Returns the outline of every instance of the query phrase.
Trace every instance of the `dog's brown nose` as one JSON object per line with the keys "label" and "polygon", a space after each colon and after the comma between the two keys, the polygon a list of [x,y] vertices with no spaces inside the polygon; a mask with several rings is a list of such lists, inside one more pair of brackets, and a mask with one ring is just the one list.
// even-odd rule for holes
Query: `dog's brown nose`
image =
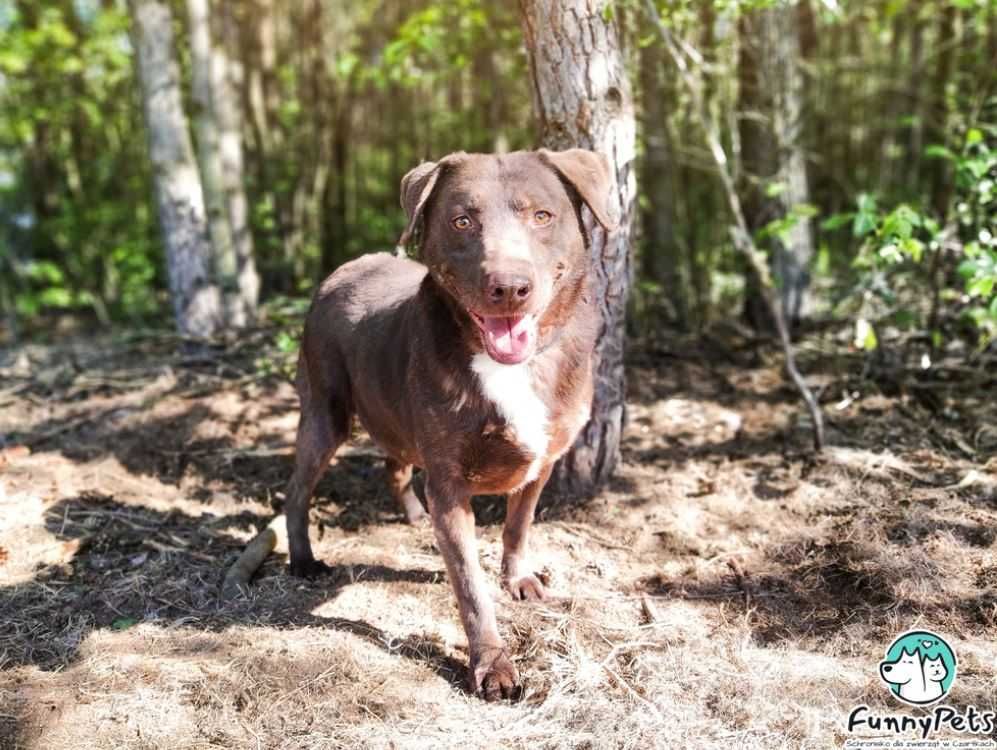
{"label": "dog's brown nose", "polygon": [[530,279],[522,275],[497,273],[487,275],[485,279],[485,291],[489,302],[496,305],[503,304],[511,306],[515,306],[525,303],[530,297],[532,290],[532,283]]}

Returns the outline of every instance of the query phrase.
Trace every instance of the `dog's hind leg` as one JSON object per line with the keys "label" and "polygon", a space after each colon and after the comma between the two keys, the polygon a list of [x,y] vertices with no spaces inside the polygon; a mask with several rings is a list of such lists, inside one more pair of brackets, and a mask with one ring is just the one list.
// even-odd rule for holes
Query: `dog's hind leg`
{"label": "dog's hind leg", "polygon": [[301,413],[297,433],[294,473],[287,487],[285,505],[291,573],[296,576],[309,577],[325,572],[329,567],[314,559],[309,538],[309,510],[311,497],[317,484],[339,446],[348,438],[352,419],[352,410],[345,373],[339,381],[341,385],[332,392],[327,389],[318,389],[313,393],[306,373],[301,372],[303,361],[299,365],[298,388],[301,403]]}
{"label": "dog's hind leg", "polygon": [[405,464],[388,457],[385,461],[389,487],[392,495],[399,504],[404,512],[409,523],[415,525],[428,520],[428,515],[414,492],[412,484],[413,466],[409,464]]}

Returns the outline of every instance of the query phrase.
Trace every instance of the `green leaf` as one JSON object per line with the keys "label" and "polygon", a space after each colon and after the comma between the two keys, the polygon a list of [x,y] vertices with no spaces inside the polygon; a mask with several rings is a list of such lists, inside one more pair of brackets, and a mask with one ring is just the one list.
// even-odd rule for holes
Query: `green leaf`
{"label": "green leaf", "polygon": [[50,287],[43,290],[38,297],[39,301],[43,306],[57,308],[66,308],[70,306],[72,302],[72,296],[68,289],[60,287]]}
{"label": "green leaf", "polygon": [[112,629],[119,631],[123,631],[130,628],[136,624],[137,624],[137,620],[129,617],[115,619],[112,623]]}
{"label": "green leaf", "polygon": [[931,144],[926,147],[924,151],[925,156],[929,158],[940,158],[952,161],[957,159],[956,155],[948,148],[939,144]]}
{"label": "green leaf", "polygon": [[276,342],[278,350],[285,353],[292,352],[298,348],[298,341],[286,331],[281,331],[277,338]]}
{"label": "green leaf", "polygon": [[987,276],[975,279],[968,284],[966,288],[967,293],[972,297],[976,297],[989,298],[993,291],[995,283],[997,280],[994,276]]}
{"label": "green leaf", "polygon": [[968,147],[982,142],[984,137],[982,131],[977,128],[971,128],[967,131],[966,138],[966,146]]}
{"label": "green leaf", "polygon": [[818,276],[828,276],[831,270],[831,249],[827,243],[821,243],[819,248],[814,266],[814,273]]}
{"label": "green leaf", "polygon": [[854,343],[858,347],[866,351],[872,351],[876,349],[878,345],[878,341],[873,327],[868,321],[863,318],[859,318],[856,322]]}
{"label": "green leaf", "polygon": [[903,239],[908,239],[912,236],[914,228],[921,224],[921,217],[907,205],[900,205],[884,218],[880,233],[885,237],[897,237]]}
{"label": "green leaf", "polygon": [[964,278],[970,278],[976,275],[980,265],[974,260],[964,260],[957,268],[957,272]]}
{"label": "green leaf", "polygon": [[867,193],[861,193],[858,198],[858,211],[861,213],[875,213],[877,210],[877,202],[874,195]]}
{"label": "green leaf", "polygon": [[903,253],[908,256],[916,263],[920,263],[923,256],[924,245],[920,240],[909,237],[901,240],[900,244],[900,248]]}
{"label": "green leaf", "polygon": [[824,231],[834,231],[846,225],[853,220],[856,214],[852,212],[846,212],[833,214],[828,217],[820,224],[820,228]]}
{"label": "green leaf", "polygon": [[877,221],[875,215],[863,212],[859,212],[854,217],[852,225],[852,232],[854,237],[860,238],[869,234],[876,228]]}

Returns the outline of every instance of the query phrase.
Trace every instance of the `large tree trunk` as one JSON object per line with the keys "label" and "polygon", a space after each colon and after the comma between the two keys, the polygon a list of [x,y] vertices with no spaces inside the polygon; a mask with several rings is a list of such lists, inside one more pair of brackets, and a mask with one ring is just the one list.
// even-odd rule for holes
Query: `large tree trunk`
{"label": "large tree trunk", "polygon": [[[803,79],[800,67],[800,49],[796,11],[792,5],[785,3],[747,13],[742,19],[741,52],[739,63],[742,160],[747,178],[745,207],[750,230],[754,232],[787,215],[794,206],[810,203],[805,154],[802,141],[803,119]],[[814,253],[813,231],[810,220],[802,217],[780,238],[771,238],[773,270],[778,280],[783,311],[790,325],[797,324],[805,312],[810,263]],[[770,327],[758,290],[748,288],[747,317],[758,328]]]}
{"label": "large tree trunk", "polygon": [[625,410],[624,347],[624,316],[631,279],[631,229],[635,206],[636,182],[634,171],[635,141],[635,119],[617,25],[606,11],[607,0],[520,0],[520,10],[532,80],[535,112],[543,145],[553,149],[583,147],[605,154],[617,179],[613,199],[621,226],[609,236],[588,216],[588,228],[591,239],[596,292],[602,316],[602,328],[596,348],[594,405],[591,418],[575,445],[556,468],[551,481],[560,492],[589,495],[605,483],[618,463]]}
{"label": "large tree trunk", "polygon": [[165,248],[170,290],[177,327],[183,334],[199,338],[214,336],[222,324],[222,304],[219,290],[212,280],[211,246],[208,237],[201,182],[194,156],[182,103],[179,72],[173,49],[172,21],[169,7],[159,0],[129,0],[132,19],[132,34],[142,91],[150,158],[152,163],[159,218]]}
{"label": "large tree trunk", "polygon": [[226,290],[229,294],[228,318],[234,326],[241,327],[253,321],[256,316],[260,283],[255,263],[253,238],[250,223],[249,205],[244,184],[245,177],[243,149],[243,112],[240,95],[245,71],[240,56],[239,22],[233,0],[219,0],[216,15],[219,25],[219,43],[212,47],[212,92],[214,112],[218,127],[222,172],[222,183],[235,257],[235,288]]}

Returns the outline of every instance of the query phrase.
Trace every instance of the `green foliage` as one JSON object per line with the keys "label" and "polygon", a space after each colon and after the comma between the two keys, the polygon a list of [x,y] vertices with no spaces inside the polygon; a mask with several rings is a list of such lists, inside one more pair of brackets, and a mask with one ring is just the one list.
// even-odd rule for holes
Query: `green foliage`
{"label": "green foliage", "polygon": [[267,337],[254,360],[254,368],[257,374],[264,377],[275,376],[288,380],[294,380],[303,321],[310,303],[306,298],[277,295],[264,305],[263,316],[272,324],[273,335]]}
{"label": "green foliage", "polygon": [[[800,223],[820,216],[814,271],[823,287],[847,288],[851,314],[866,321],[859,346],[874,346],[881,320],[908,326],[928,325],[936,285],[943,308],[957,311],[983,341],[994,336],[995,103],[987,98],[993,0],[905,0],[796,3],[784,0],[657,0],[663,21],[687,48],[750,214],[749,186],[759,185],[769,208],[749,217],[758,242],[789,241]],[[305,294],[328,270],[360,253],[392,247],[404,222],[397,199],[400,176],[420,161],[459,151],[530,147],[537,142],[517,4],[476,0],[331,3],[283,0],[274,5],[274,69],[263,69],[257,5],[237,2],[245,75],[246,178],[256,252],[266,297]],[[126,7],[124,0],[0,0],[0,303],[7,317],[42,318],[51,311],[85,313],[109,322],[161,315],[167,295]],[[696,327],[738,308],[743,293],[743,269],[731,245],[726,201],[712,177],[687,90],[677,84],[656,30],[647,25],[643,0],[600,0],[596,7],[623,33],[641,131],[636,164],[642,228],[635,233],[642,259],[631,308],[654,323],[681,318]],[[741,53],[760,40],[757,11],[769,8],[799,11],[802,61],[807,84],[801,125],[810,189],[808,202],[772,210],[787,195],[782,173],[753,175],[739,127],[767,116],[742,100]],[[170,0],[185,87],[190,77],[184,3]],[[644,181],[643,163],[653,142],[670,181]],[[271,365],[283,368],[293,340],[283,338],[272,345]],[[669,216],[652,233],[649,221],[665,211]],[[652,123],[641,115],[662,102]]]}
{"label": "green foliage", "polygon": [[[969,127],[958,153],[938,144],[926,148],[927,156],[946,160],[951,166],[956,188],[948,229],[943,229],[942,219],[903,203],[888,211],[880,209],[874,195],[860,194],[855,212],[835,215],[824,221],[822,227],[830,232],[850,223],[853,237],[863,241],[852,265],[859,273],[855,291],[867,300],[874,296],[889,306],[892,323],[926,326],[924,298],[961,303],[961,317],[973,325],[982,345],[997,337],[997,239],[994,235],[997,200],[994,184],[997,177],[997,151],[994,144],[997,127]],[[867,348],[875,348],[875,333],[864,317],[860,317],[855,342]],[[958,259],[957,274],[948,285],[944,270],[947,254]]]}
{"label": "green foliage", "polygon": [[792,230],[802,222],[811,219],[819,213],[819,209],[814,205],[807,203],[792,205],[785,215],[766,224],[756,235],[756,239],[760,242],[770,238],[776,238],[786,243]]}
{"label": "green foliage", "polygon": [[25,15],[14,13],[0,31],[0,171],[5,177],[0,183],[0,265],[18,314],[31,317],[46,309],[90,309],[100,318],[144,316],[159,307],[155,287],[161,286],[159,250],[148,205],[151,196],[140,111],[136,107],[126,14],[113,6],[102,5],[88,14],[76,13],[74,4],[66,2]]}
{"label": "green foliage", "polygon": [[965,249],[966,259],[958,266],[958,272],[964,281],[966,294],[971,302],[964,313],[980,331],[983,341],[989,341],[997,338],[997,244],[989,231],[984,230],[980,234],[980,241],[969,243]]}
{"label": "green foliage", "polygon": [[398,29],[394,37],[385,47],[379,64],[366,68],[365,73],[381,85],[393,81],[409,86],[446,78],[454,72],[466,68],[489,32],[488,18],[479,0],[457,0],[444,4],[433,4],[409,16]]}

